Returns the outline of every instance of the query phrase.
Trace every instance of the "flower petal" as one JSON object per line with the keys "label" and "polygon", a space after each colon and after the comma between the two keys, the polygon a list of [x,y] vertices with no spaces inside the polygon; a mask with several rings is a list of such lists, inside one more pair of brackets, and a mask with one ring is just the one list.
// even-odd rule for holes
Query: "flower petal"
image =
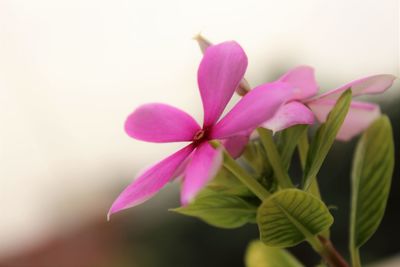
{"label": "flower petal", "polygon": [[211,130],[211,138],[224,139],[240,134],[244,131],[254,129],[266,121],[273,117],[276,112],[280,107],[283,104],[289,99],[290,99],[293,93],[293,88],[290,84],[281,82],[275,82],[262,85],[252,90],[241,99],[226,116],[219,121]]}
{"label": "flower petal", "polygon": [[[343,141],[348,141],[368,128],[371,123],[380,116],[380,109],[378,105],[364,102],[352,101],[350,107],[349,111],[340,130],[339,131],[336,139]],[[322,123],[326,121],[327,116],[335,104],[337,100],[327,99],[322,100],[314,101],[308,105],[314,113],[318,120]]]}
{"label": "flower petal", "polygon": [[355,96],[367,94],[376,94],[381,93],[391,87],[396,77],[392,75],[386,74],[382,74],[380,75],[376,75],[367,77],[353,81],[336,89],[327,92],[309,100],[306,102],[311,102],[318,99],[338,99],[342,93],[346,90],[350,88],[352,89],[352,95]]}
{"label": "flower petal", "polygon": [[[209,47],[213,45],[210,41],[205,38],[200,34],[199,34],[194,37],[194,39],[197,41],[201,51],[204,54],[208,47]],[[250,85],[249,84],[245,78],[243,78],[236,89],[236,93],[241,96],[243,96],[248,93],[251,89]]]}
{"label": "flower petal", "polygon": [[165,104],[155,103],[143,105],[130,114],[125,123],[125,130],[128,135],[136,139],[151,142],[166,142],[187,141],[191,141],[196,133],[200,128],[196,121],[189,115],[183,111],[174,107]]}
{"label": "flower petal", "polygon": [[228,103],[243,77],[247,66],[247,57],[240,45],[235,42],[230,41],[208,47],[200,64],[198,72],[198,83],[203,104],[204,112],[204,127],[209,127],[217,121]]}
{"label": "flower petal", "polygon": [[297,101],[293,101],[288,103],[287,103],[280,107],[273,117],[266,122],[262,124],[263,127],[272,130],[274,133],[298,124],[314,124],[314,115],[312,111],[308,107]]}
{"label": "flower petal", "polygon": [[245,135],[239,135],[231,137],[223,141],[222,143],[225,148],[228,152],[233,158],[237,158],[241,155],[250,139],[250,132],[249,133]]}
{"label": "flower petal", "polygon": [[288,83],[292,85],[296,88],[293,98],[294,100],[298,100],[308,98],[316,95],[318,91],[318,87],[317,83],[315,79],[314,70],[312,67],[306,66],[299,66],[284,74],[279,80],[279,81]]}
{"label": "flower petal", "polygon": [[219,169],[222,163],[222,153],[221,149],[215,149],[207,142],[202,142],[193,154],[191,162],[188,165],[186,169],[185,174],[183,185],[181,193],[181,201],[182,205],[188,204],[207,183],[215,176]]}
{"label": "flower petal", "polygon": [[176,171],[179,167],[194,149],[194,145],[190,144],[155,165],[143,173],[128,186],[117,198],[112,205],[109,211],[108,216],[119,211],[142,203],[157,193],[168,182],[173,179]]}

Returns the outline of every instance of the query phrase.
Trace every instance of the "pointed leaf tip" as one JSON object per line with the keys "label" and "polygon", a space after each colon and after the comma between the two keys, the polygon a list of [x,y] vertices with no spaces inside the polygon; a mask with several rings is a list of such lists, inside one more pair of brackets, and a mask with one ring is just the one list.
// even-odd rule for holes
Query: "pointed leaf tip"
{"label": "pointed leaf tip", "polygon": [[307,158],[304,172],[303,183],[303,188],[307,189],[310,185],[312,181],[319,171],[329,151],[332,146],[339,131],[345,119],[349,109],[351,103],[352,97],[352,91],[349,89],[343,93],[337,101],[335,105],[329,113],[326,122],[321,125],[318,129],[315,136],[311,142]]}

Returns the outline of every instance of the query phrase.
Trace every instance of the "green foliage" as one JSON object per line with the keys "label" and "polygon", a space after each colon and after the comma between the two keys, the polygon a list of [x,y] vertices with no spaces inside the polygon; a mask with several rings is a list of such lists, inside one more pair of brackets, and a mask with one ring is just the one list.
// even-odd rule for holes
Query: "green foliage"
{"label": "green foliage", "polygon": [[288,247],[293,246],[326,230],[330,227],[333,222],[333,218],[322,201],[318,199],[311,194],[297,189],[284,189],[266,198],[258,209],[257,220],[259,226],[260,236],[261,240],[267,245],[277,247]]}
{"label": "green foliage", "polygon": [[251,167],[251,171],[254,177],[270,192],[275,192],[277,189],[277,183],[273,176],[272,168],[268,161],[264,148],[260,140],[256,139],[250,141],[247,146],[242,156],[245,163]]}
{"label": "green foliage", "polygon": [[272,131],[262,128],[257,128],[257,131],[260,137],[260,139],[265,149],[266,154],[269,161],[273,170],[274,177],[278,184],[282,188],[289,188],[293,187],[293,183],[288,175],[287,170],[284,165],[277,147],[273,138]]}
{"label": "green foliage", "polygon": [[308,125],[297,125],[292,127],[291,127],[282,131],[277,134],[277,146],[282,162],[283,166],[288,170],[290,165],[293,154],[298,143],[301,137],[306,131],[308,129]]}
{"label": "green foliage", "polygon": [[221,168],[215,178],[199,193],[194,201],[186,206],[185,206],[170,210],[185,215],[199,218],[211,225],[222,228],[234,228],[239,227],[247,223],[256,223],[256,211],[260,202],[248,188],[234,176],[234,174],[224,167]]}
{"label": "green foliage", "polygon": [[[260,183],[271,192],[275,192],[277,189],[277,184],[272,167],[268,159],[264,148],[260,140],[256,139],[249,142],[242,156],[246,164],[250,165],[253,174]],[[301,135],[305,133],[308,127],[307,125],[297,125],[276,133],[276,139],[277,145],[277,149],[281,158],[285,170],[288,170],[292,159],[292,157],[299,139]]]}
{"label": "green foliage", "polygon": [[267,160],[264,149],[260,141],[261,140],[256,139],[254,140],[250,140],[250,141],[247,145],[242,155],[242,157],[249,166],[251,166],[254,173],[258,175],[262,173],[265,173],[269,168],[271,171],[271,168],[267,161]]}
{"label": "green foliage", "polygon": [[359,141],[354,155],[352,175],[352,188],[351,227],[351,233],[350,240],[352,249],[361,247],[374,233],[378,227],[383,217],[390,189],[394,165],[394,146],[391,125],[389,119],[385,116],[381,116],[366,130]]}
{"label": "green foliage", "polygon": [[186,215],[199,218],[213,226],[224,228],[234,228],[239,227],[249,222],[255,222],[256,220],[257,205],[256,205],[237,196],[222,194],[209,194],[207,195],[196,198],[194,202],[186,206],[172,209],[172,211]]}
{"label": "green foliage", "polygon": [[341,96],[331,111],[328,115],[326,122],[321,125],[317,131],[315,136],[310,145],[309,151],[307,157],[304,173],[303,182],[303,186],[307,189],[310,185],[312,181],[319,171],[330,149],[333,144],[337,134],[340,128],[343,123],[349,109],[351,101],[352,94],[350,89],[347,89]]}
{"label": "green foliage", "polygon": [[283,249],[265,246],[262,242],[258,241],[254,241],[249,244],[246,252],[245,259],[245,263],[246,267],[280,267],[278,266],[287,267],[302,267],[303,265],[294,257],[287,251]]}
{"label": "green foliage", "polygon": [[221,168],[215,178],[207,184],[207,189],[211,190],[217,193],[227,194],[232,195],[247,197],[249,197],[253,196],[252,192],[241,182],[228,170],[224,167],[221,167]]}

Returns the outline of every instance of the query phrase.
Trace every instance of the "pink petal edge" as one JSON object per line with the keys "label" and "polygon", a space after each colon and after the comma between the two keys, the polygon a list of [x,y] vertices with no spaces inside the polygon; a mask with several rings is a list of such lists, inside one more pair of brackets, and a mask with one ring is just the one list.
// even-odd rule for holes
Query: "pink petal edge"
{"label": "pink petal edge", "polygon": [[194,150],[194,146],[190,144],[154,165],[142,174],[123,190],[121,194],[117,198],[112,205],[108,213],[107,218],[109,219],[111,214],[135,206],[144,202],[153,196],[164,187],[166,183],[173,179],[176,171],[184,161],[192,152]]}
{"label": "pink petal edge", "polygon": [[279,109],[273,117],[266,122],[262,124],[263,127],[271,130],[275,133],[295,125],[304,124],[312,125],[314,122],[314,115],[312,111],[306,106],[300,102],[295,101],[284,104]]}
{"label": "pink petal edge", "polygon": [[318,92],[318,87],[317,83],[315,79],[314,70],[311,66],[299,66],[290,70],[283,75],[278,81],[286,82],[292,85],[296,88],[292,99],[297,100],[304,99],[315,96]]}
{"label": "pink petal edge", "polygon": [[[206,39],[200,34],[199,34],[194,37],[194,39],[197,41],[201,51],[204,54],[207,48],[213,45],[210,41]],[[239,84],[235,92],[241,96],[245,95],[247,92],[251,90],[251,88],[249,84],[245,78],[243,78]]]}
{"label": "pink petal edge", "polygon": [[331,90],[325,93],[315,97],[308,100],[307,103],[310,103],[316,100],[325,99],[338,99],[342,93],[346,90],[350,88],[352,89],[352,95],[356,96],[368,94],[377,94],[381,93],[385,91],[392,86],[393,83],[396,78],[395,76],[388,74],[382,74],[378,75],[370,76],[353,81],[338,88],[333,90]]}
{"label": "pink petal edge", "polygon": [[272,118],[281,105],[282,105],[291,98],[294,90],[290,84],[281,82],[274,82],[261,85],[252,90],[242,98],[240,100],[225,117],[224,117],[211,129],[211,137],[218,139],[225,139],[236,135],[240,135],[243,131],[254,129],[259,126],[264,122]]}
{"label": "pink petal edge", "polygon": [[[349,111],[341,128],[338,133],[336,137],[337,140],[345,141],[349,141],[354,137],[358,135],[368,128],[371,123],[380,116],[381,112],[379,106],[371,103],[363,102],[352,101],[350,107]],[[327,116],[335,104],[337,100],[326,99],[315,101],[314,102],[307,104],[314,113],[318,120],[318,121],[322,123],[326,121]]]}
{"label": "pink petal edge", "polygon": [[243,77],[247,67],[247,57],[245,53],[238,43],[232,41],[210,46],[206,50],[198,70],[198,83],[203,104],[204,114],[204,127],[210,127],[216,122],[224,110],[227,104],[231,98]]}
{"label": "pink petal edge", "polygon": [[128,135],[136,139],[151,142],[168,142],[187,141],[191,141],[196,133],[200,128],[196,121],[189,115],[185,112],[179,109],[169,105],[158,103],[150,103],[138,107],[133,113],[129,115],[125,123],[125,130]]}

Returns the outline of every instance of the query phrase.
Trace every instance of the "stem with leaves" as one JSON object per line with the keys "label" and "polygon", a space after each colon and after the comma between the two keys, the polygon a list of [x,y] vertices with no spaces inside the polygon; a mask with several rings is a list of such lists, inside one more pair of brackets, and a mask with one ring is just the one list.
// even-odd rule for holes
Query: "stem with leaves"
{"label": "stem with leaves", "polygon": [[[309,151],[309,142],[307,132],[306,132],[300,137],[299,141],[298,146],[300,162],[303,170],[304,171],[306,163],[308,151]],[[313,177],[309,188],[308,191],[321,200],[321,196],[317,179],[316,177]]]}
{"label": "stem with leaves", "polygon": [[224,166],[230,171],[245,185],[262,201],[271,195],[271,193],[267,190],[255,179],[244,170],[225,150],[224,153]]}
{"label": "stem with leaves", "polygon": [[[259,128],[258,131],[262,143],[265,149],[268,158],[274,171],[274,174],[279,184],[283,188],[292,188],[294,187],[288,174],[282,163],[280,156],[270,130]],[[319,235],[307,239],[313,249],[332,267],[348,267],[349,265],[335,248],[329,239],[329,231],[323,235],[325,236]],[[301,163],[304,170],[309,147],[307,132],[305,132],[301,137],[298,144]],[[319,188],[316,178],[314,176],[308,190],[319,199],[321,199]]]}
{"label": "stem with leaves", "polygon": [[277,148],[273,140],[272,131],[262,128],[258,128],[257,130],[260,136],[261,141],[263,145],[271,165],[274,172],[274,175],[278,183],[281,188],[290,188],[294,187],[292,182],[285,168],[282,163],[282,161]]}

